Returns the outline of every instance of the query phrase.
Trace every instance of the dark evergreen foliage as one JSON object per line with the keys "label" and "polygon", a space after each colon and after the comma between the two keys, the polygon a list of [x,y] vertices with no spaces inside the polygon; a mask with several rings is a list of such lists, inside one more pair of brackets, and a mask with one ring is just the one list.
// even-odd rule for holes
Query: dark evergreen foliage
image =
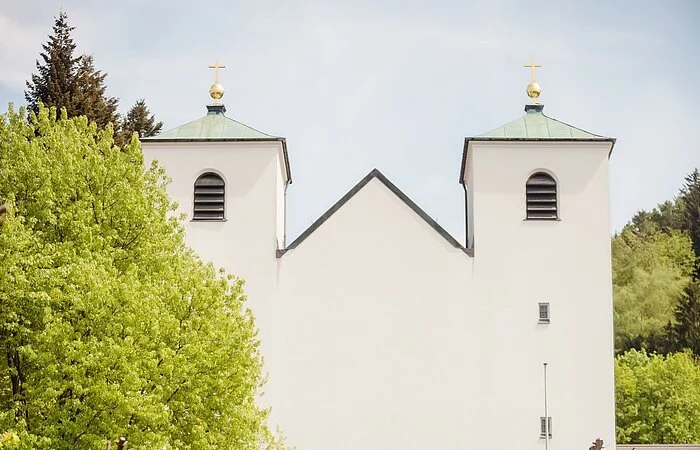
{"label": "dark evergreen foliage", "polygon": [[675,316],[676,322],[669,332],[672,344],[675,348],[669,350],[675,350],[679,351],[689,349],[696,355],[700,355],[700,281],[696,280],[685,289],[685,294],[677,306]]}
{"label": "dark evergreen foliage", "polygon": [[106,75],[100,71],[95,69],[92,55],[74,56],[76,46],[70,34],[75,29],[68,24],[68,18],[66,12],[60,12],[53,25],[53,33],[46,44],[42,44],[43,51],[36,63],[38,74],[31,74],[31,81],[27,81],[27,90],[25,96],[31,111],[37,112],[39,103],[59,109],[64,108],[69,118],[84,115],[96,123],[102,129],[110,122],[116,125],[119,117],[117,113],[118,98],[105,96],[106,87],[104,83]]}
{"label": "dark evergreen foliage", "polygon": [[118,107],[118,99],[105,96],[106,87],[103,83],[107,75],[94,68],[93,59],[92,55],[83,55],[80,60],[76,72],[74,111],[76,115],[85,115],[92,121],[96,122],[100,128],[104,128],[110,122],[116,126],[118,122],[117,105]]}
{"label": "dark evergreen foliage", "polygon": [[127,144],[135,132],[139,138],[153,136],[161,131],[163,122],[156,122],[154,115],[150,113],[144,99],[139,99],[131,108],[120,124],[120,131],[118,139],[123,145]]}
{"label": "dark evergreen foliage", "polygon": [[[684,206],[683,211],[683,224],[682,229],[687,231],[693,243],[693,248],[695,252],[696,256],[700,255],[700,174],[697,168],[685,177],[686,182],[684,186],[681,190],[681,197]],[[700,278],[700,264],[696,263],[695,276],[696,279]]]}
{"label": "dark evergreen foliage", "polygon": [[73,94],[75,90],[76,72],[76,65],[80,62],[81,57],[73,57],[76,46],[71,36],[71,31],[75,28],[68,25],[66,13],[61,12],[55,20],[53,27],[53,34],[47,43],[42,45],[44,51],[39,54],[43,62],[36,60],[37,74],[31,74],[31,82],[27,81],[27,91],[25,91],[25,97],[29,104],[29,108],[36,113],[38,109],[38,103],[42,102],[48,106],[65,107],[70,115],[74,112],[73,107]]}

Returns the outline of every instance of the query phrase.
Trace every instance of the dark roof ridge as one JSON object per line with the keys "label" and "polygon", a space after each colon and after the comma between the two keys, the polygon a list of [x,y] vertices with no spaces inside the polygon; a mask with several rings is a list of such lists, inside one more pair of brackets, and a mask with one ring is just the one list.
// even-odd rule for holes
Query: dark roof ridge
{"label": "dark roof ridge", "polygon": [[287,251],[295,248],[317,229],[366,185],[372,180],[376,178],[378,180],[401,200],[414,212],[451,244],[455,247],[460,249],[470,256],[473,256],[473,250],[466,248],[460,243],[432,218],[377,169],[375,167],[362,179],[342,197],[314,222],[291,243],[285,249],[277,250],[277,258],[283,256]]}

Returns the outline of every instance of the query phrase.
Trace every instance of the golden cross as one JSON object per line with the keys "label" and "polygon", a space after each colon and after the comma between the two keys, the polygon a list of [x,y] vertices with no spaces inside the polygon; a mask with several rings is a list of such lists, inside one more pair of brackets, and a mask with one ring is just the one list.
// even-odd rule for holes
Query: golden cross
{"label": "golden cross", "polygon": [[539,68],[542,67],[541,65],[536,63],[534,57],[529,64],[525,65],[524,67],[532,69],[531,70],[531,81],[535,83],[535,68]]}
{"label": "golden cross", "polygon": [[215,84],[219,83],[219,71],[220,67],[222,69],[226,67],[225,65],[221,65],[219,64],[219,60],[218,57],[213,65],[210,64],[208,67],[212,69],[215,69]]}

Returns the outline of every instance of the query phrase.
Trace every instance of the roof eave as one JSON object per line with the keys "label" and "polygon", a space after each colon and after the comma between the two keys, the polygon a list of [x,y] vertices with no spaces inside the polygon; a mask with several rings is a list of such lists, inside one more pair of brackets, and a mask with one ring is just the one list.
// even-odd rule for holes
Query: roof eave
{"label": "roof eave", "polygon": [[222,142],[233,141],[284,141],[286,138],[273,136],[267,137],[180,137],[164,138],[156,136],[148,137],[140,138],[140,141],[145,142],[205,142],[218,141]]}
{"label": "roof eave", "polygon": [[287,180],[285,184],[291,184],[292,180],[291,169],[289,161],[286,138],[280,137],[255,137],[239,138],[235,137],[203,138],[199,137],[189,138],[159,138],[155,135],[154,137],[140,138],[141,143],[156,143],[197,142],[280,142],[282,146],[285,168],[287,175]]}
{"label": "roof eave", "polygon": [[611,155],[617,138],[602,137],[580,138],[527,138],[505,137],[476,136],[474,137],[466,137],[464,143],[461,168],[460,169],[460,176],[459,180],[460,184],[464,184],[464,178],[468,153],[469,143],[474,141],[483,142],[609,142],[611,145],[608,154],[608,159]]}

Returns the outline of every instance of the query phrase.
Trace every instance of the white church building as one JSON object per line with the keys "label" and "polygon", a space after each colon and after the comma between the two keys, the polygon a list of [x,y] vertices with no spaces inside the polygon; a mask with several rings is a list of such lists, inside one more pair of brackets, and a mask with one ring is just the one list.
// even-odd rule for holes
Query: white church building
{"label": "white church building", "polygon": [[[256,318],[268,379],[261,402],[271,408],[271,421],[298,450],[458,450],[479,448],[513,450],[586,450],[597,437],[603,439],[608,449],[615,449],[613,334],[608,162],[615,140],[587,132],[544,115],[542,104],[527,105],[521,117],[492,131],[456,142],[454,174],[464,191],[466,210],[467,241],[463,246],[375,168],[296,239],[288,240],[285,235],[286,193],[292,181],[286,138],[268,135],[228,118],[219,100],[224,93],[217,81],[210,92],[215,100],[204,117],[141,141],[146,161],[157,160],[173,180],[168,191],[187,217],[186,240],[203,258],[244,279],[247,298]],[[535,100],[540,91],[533,80],[528,91]]]}

